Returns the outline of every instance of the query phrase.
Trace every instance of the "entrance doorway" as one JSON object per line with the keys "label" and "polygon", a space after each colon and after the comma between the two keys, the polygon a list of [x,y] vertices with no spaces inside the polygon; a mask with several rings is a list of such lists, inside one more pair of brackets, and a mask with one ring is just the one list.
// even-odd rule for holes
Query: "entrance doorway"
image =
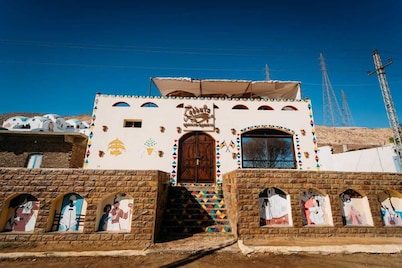
{"label": "entrance doorway", "polygon": [[179,142],[178,171],[178,182],[185,183],[211,183],[215,182],[215,140],[207,134],[202,132],[191,132],[182,137]]}

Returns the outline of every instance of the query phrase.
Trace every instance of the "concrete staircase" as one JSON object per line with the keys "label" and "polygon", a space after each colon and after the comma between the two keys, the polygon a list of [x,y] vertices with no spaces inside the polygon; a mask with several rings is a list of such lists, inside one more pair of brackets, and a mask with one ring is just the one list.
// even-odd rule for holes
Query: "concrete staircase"
{"label": "concrete staircase", "polygon": [[200,233],[230,233],[231,231],[228,219],[223,195],[215,189],[215,184],[202,183],[188,184],[188,183],[170,187],[170,190],[162,228],[162,235],[182,235]]}

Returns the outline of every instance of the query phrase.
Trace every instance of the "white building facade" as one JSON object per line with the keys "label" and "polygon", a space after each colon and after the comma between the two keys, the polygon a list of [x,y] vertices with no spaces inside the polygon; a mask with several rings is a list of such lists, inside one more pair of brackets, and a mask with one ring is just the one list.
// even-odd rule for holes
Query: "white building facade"
{"label": "white building facade", "polygon": [[332,154],[330,146],[319,147],[319,154],[321,170],[326,171],[334,171],[357,172],[387,172],[392,173],[397,172],[401,172],[398,157],[395,151],[393,144],[387,144],[389,145],[374,148],[351,151],[336,154]]}
{"label": "white building facade", "polygon": [[151,78],[152,83],[159,89],[162,96],[125,96],[96,94],[84,167],[90,169],[108,169],[161,170],[171,174],[171,183],[222,183],[222,174],[239,168],[263,168],[309,170],[320,170],[316,135],[311,100],[301,98],[300,82],[225,80],[197,80],[186,78]]}

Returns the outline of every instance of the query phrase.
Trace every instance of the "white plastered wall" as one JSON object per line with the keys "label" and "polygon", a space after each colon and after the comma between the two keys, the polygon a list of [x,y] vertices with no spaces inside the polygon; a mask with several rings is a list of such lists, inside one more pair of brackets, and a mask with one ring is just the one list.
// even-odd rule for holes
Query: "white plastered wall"
{"label": "white plastered wall", "polygon": [[[312,109],[310,100],[264,100],[207,98],[148,97],[104,95],[98,94],[95,98],[93,114],[94,120],[90,128],[91,132],[84,168],[93,169],[156,169],[171,173],[174,168],[174,154],[178,152],[177,148],[179,139],[192,129],[184,127],[184,108],[176,108],[181,104],[199,108],[205,105],[213,110],[214,120],[210,119],[209,123],[214,123],[214,127],[206,127],[206,132],[214,139],[218,145],[224,142],[228,147],[219,149],[220,173],[224,173],[239,168],[241,160],[233,159],[233,153],[239,152],[237,147],[230,147],[232,141],[237,145],[240,134],[249,130],[268,127],[286,131],[293,134],[296,157],[298,170],[318,170],[317,150]],[[118,155],[111,155],[107,145],[115,139],[121,141],[125,149]],[[138,120],[142,122],[141,128],[123,128],[124,120]],[[145,142],[154,141],[152,154],[148,154]],[[246,105],[249,110],[232,110],[235,105]],[[119,102],[126,102],[131,107],[114,107],[113,105]],[[294,106],[298,111],[282,111],[284,106]],[[152,102],[159,107],[140,107],[146,102]],[[262,105],[271,106],[275,110],[257,110]],[[177,127],[181,128],[181,133],[177,132]],[[218,127],[219,133],[213,129]],[[164,132],[160,131],[163,126]],[[233,134],[232,129],[237,131]],[[102,157],[100,152],[105,153]],[[218,107],[213,109],[214,105]]]}

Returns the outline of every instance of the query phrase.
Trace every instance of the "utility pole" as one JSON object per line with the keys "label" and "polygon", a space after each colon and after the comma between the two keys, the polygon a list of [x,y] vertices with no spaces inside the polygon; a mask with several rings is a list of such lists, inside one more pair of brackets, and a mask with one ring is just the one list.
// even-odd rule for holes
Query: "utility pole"
{"label": "utility pole", "polygon": [[323,105],[324,125],[337,126],[345,126],[345,121],[340,109],[339,105],[334,92],[330,81],[327,72],[325,61],[321,52],[320,55],[320,62],[322,75],[323,97]]}
{"label": "utility pole", "polygon": [[387,81],[385,73],[385,67],[389,66],[392,62],[392,59],[388,59],[388,64],[382,65],[381,59],[379,54],[375,49],[373,53],[374,64],[376,69],[373,71],[369,71],[368,75],[375,73],[377,73],[378,78],[385,106],[390,126],[393,132],[394,146],[399,159],[399,164],[402,169],[402,142],[399,122],[390,91]]}
{"label": "utility pole", "polygon": [[345,122],[345,126],[354,126],[354,121],[352,117],[352,115],[350,111],[349,106],[347,102],[346,96],[343,90],[341,90],[342,108],[344,118]]}

